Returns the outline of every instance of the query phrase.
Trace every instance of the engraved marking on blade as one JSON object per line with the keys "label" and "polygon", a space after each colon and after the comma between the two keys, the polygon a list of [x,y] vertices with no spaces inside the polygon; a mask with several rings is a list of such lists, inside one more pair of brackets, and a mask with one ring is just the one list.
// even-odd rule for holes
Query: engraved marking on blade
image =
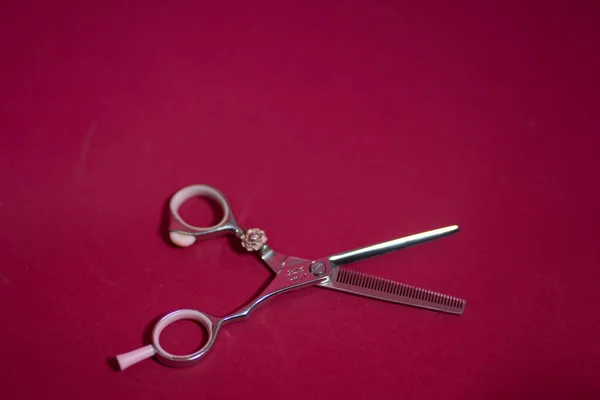
{"label": "engraved marking on blade", "polygon": [[296,281],[301,279],[308,275],[307,274],[307,273],[304,266],[302,266],[302,267],[290,269],[287,272],[288,278],[289,276],[290,281]]}

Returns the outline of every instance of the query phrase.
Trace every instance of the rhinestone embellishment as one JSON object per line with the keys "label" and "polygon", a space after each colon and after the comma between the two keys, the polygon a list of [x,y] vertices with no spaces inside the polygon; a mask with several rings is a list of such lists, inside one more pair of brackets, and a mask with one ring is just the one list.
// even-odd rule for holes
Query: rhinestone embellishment
{"label": "rhinestone embellishment", "polygon": [[265,243],[267,242],[267,238],[265,232],[256,228],[252,228],[247,230],[244,234],[241,235],[241,243],[244,248],[248,251],[256,251],[262,248]]}

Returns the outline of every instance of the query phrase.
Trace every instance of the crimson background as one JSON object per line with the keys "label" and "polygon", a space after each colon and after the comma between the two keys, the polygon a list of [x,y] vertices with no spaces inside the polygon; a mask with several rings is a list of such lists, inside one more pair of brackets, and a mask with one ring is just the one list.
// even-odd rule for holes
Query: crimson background
{"label": "crimson background", "polygon": [[[4,2],[1,11],[0,184],[0,373],[2,398],[276,398],[412,398],[417,399],[600,398],[598,211],[599,6],[592,1],[418,2],[350,1],[269,2],[113,1],[96,2]],[[459,235],[357,264],[354,269],[466,298],[466,313],[459,318],[314,288],[282,296],[256,312],[248,322],[227,327],[209,357],[192,369],[171,369],[149,360],[122,372],[113,371],[111,356],[143,345],[152,321],[169,311],[185,306],[220,315],[239,307],[268,280],[269,271],[254,257],[234,251],[226,238],[205,242],[188,249],[173,248],[164,239],[165,205],[173,191],[191,183],[208,183],[225,191],[241,224],[265,229],[273,246],[284,253],[312,258],[451,224],[462,226]],[[182,322],[165,332],[168,348],[185,352],[198,344],[199,329]],[[184,214],[194,223],[210,223],[210,208],[199,200],[185,205]]]}

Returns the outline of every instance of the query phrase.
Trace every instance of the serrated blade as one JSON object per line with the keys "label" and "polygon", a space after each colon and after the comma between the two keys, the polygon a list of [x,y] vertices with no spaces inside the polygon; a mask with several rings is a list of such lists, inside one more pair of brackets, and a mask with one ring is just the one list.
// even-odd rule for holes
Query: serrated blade
{"label": "serrated blade", "polygon": [[330,277],[329,281],[323,283],[321,286],[332,289],[405,305],[417,307],[454,314],[462,314],[466,305],[466,301],[462,299],[409,285],[355,271],[345,268],[334,268]]}

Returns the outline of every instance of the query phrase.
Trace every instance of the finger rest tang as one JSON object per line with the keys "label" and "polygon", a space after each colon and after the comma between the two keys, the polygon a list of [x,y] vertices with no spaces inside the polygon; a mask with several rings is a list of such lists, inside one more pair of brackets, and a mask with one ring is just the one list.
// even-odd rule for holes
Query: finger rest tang
{"label": "finger rest tang", "polygon": [[124,370],[132,365],[151,357],[155,355],[156,351],[153,345],[148,345],[129,352],[118,355],[115,357],[118,363],[120,370]]}

